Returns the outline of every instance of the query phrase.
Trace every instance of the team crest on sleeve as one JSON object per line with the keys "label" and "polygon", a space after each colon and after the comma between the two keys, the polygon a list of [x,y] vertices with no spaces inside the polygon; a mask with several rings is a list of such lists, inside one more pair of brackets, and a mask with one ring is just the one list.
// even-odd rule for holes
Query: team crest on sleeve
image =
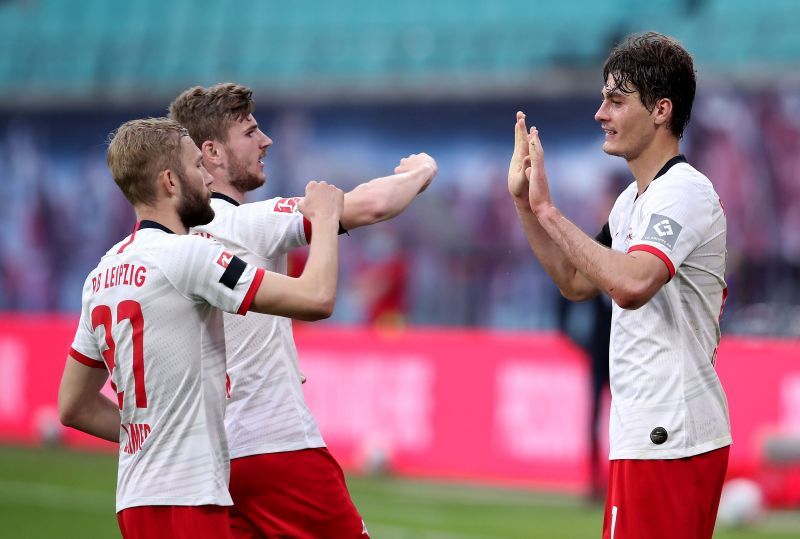
{"label": "team crest on sleeve", "polygon": [[296,211],[297,205],[300,199],[299,197],[295,197],[291,198],[283,198],[278,200],[273,211],[281,213],[292,213]]}
{"label": "team crest on sleeve", "polygon": [[234,256],[233,254],[227,251],[223,251],[220,255],[216,263],[223,268],[227,269],[230,263]]}
{"label": "team crest on sleeve", "polygon": [[682,229],[682,226],[668,217],[658,214],[652,214],[650,222],[642,239],[644,241],[649,241],[661,244],[673,250],[676,242],[676,241]]}

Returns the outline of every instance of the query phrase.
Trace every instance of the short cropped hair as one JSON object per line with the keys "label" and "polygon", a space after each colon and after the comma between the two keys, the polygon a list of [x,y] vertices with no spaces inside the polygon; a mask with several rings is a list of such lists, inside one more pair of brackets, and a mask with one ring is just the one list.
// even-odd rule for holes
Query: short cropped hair
{"label": "short cropped hair", "polygon": [[197,86],[188,89],[181,93],[169,106],[169,116],[187,128],[192,138],[199,148],[204,142],[210,140],[226,143],[228,130],[232,122],[241,121],[254,112],[255,106],[250,88],[237,84],[228,82],[215,85],[208,88]]}
{"label": "short cropped hair", "polygon": [[611,51],[604,65],[603,72],[604,84],[610,75],[613,80],[613,87],[609,90],[618,90],[627,94],[639,91],[642,104],[651,112],[659,99],[667,98],[672,101],[673,108],[669,128],[678,139],[682,138],[684,129],[689,122],[696,89],[696,77],[692,57],[676,40],[653,31],[641,34],[635,34],[627,37]]}
{"label": "short cropped hair", "polygon": [[156,197],[156,179],[161,171],[171,169],[181,173],[181,138],[188,135],[187,130],[174,120],[166,118],[149,118],[127,121],[111,134],[107,152],[107,160],[113,179],[131,204],[152,204]]}

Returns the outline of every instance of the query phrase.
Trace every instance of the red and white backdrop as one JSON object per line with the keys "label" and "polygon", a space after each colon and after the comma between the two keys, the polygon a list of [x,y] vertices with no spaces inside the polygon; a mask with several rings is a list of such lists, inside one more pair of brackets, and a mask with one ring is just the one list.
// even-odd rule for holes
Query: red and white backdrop
{"label": "red and white backdrop", "polygon": [[[295,330],[302,370],[307,375],[306,396],[332,452],[349,469],[388,467],[394,473],[417,476],[458,478],[576,491],[584,488],[588,478],[588,364],[583,352],[560,335],[544,333],[494,333],[470,330],[417,329],[390,331],[303,325]],[[728,396],[734,437],[729,476],[752,476],[766,483],[772,499],[779,502],[800,496],[800,465],[768,465],[763,458],[763,444],[768,437],[800,434],[800,341],[760,340],[725,337],[719,351],[717,368]],[[57,386],[76,323],[75,317],[0,315],[0,442],[31,443],[58,439],[69,445],[114,448],[108,444],[59,426],[56,408]]]}

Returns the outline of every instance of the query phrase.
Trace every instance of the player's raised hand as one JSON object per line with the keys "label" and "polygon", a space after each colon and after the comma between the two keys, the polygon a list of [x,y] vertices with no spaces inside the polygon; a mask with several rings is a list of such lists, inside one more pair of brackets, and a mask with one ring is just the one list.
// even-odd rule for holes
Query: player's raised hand
{"label": "player's raised hand", "polygon": [[438,166],[434,158],[424,152],[417,154],[412,154],[402,159],[399,164],[395,167],[394,172],[398,174],[406,172],[419,172],[425,176],[425,182],[419,191],[420,193],[426,189],[438,171]]}
{"label": "player's raised hand", "polygon": [[317,219],[331,219],[338,222],[342,213],[344,201],[344,196],[343,191],[334,186],[324,181],[319,182],[311,181],[306,186],[305,196],[300,202],[298,206],[299,211],[310,221]]}
{"label": "player's raised hand", "polygon": [[431,176],[435,175],[438,169],[435,159],[426,153],[413,154],[401,159],[399,164],[394,170],[395,173],[399,173],[406,172],[422,168],[428,170]]}
{"label": "player's raised hand", "polygon": [[524,112],[518,111],[516,116],[515,133],[515,144],[509,167],[508,180],[508,188],[511,195],[518,200],[523,201],[528,198],[528,180],[526,176],[526,168],[530,167],[529,148]]}
{"label": "player's raised hand", "polygon": [[531,127],[527,139],[527,143],[529,158],[529,165],[525,170],[525,175],[529,183],[529,187],[528,196],[531,209],[536,214],[541,210],[548,206],[552,206],[552,199],[550,194],[548,181],[544,164],[544,154],[538,131],[536,127]]}

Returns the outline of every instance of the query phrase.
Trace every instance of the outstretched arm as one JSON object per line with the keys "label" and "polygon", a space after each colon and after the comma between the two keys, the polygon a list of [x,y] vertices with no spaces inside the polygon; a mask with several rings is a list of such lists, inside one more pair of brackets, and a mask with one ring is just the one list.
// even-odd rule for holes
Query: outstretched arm
{"label": "outstretched arm", "polygon": [[[531,161],[525,116],[522,112],[517,112],[517,119],[515,127],[515,146],[509,168],[508,187],[514,201],[518,216],[529,244],[537,258],[556,284],[564,297],[573,301],[581,301],[596,296],[600,291],[597,287],[579,272],[559,245],[552,239],[541,225],[531,209],[529,198],[531,169]],[[540,187],[544,192],[542,196],[550,201],[549,189],[545,178],[544,185]],[[543,161],[541,166],[543,174]]]}
{"label": "outstretched arm", "polygon": [[305,320],[317,320],[329,317],[333,313],[338,275],[338,228],[343,206],[343,194],[341,190],[324,182],[310,182],[306,189],[306,196],[300,203],[300,210],[310,222],[313,230],[308,261],[300,277],[294,278],[276,273],[266,272],[250,306],[253,311]]}
{"label": "outstretched arm", "polygon": [[373,179],[358,186],[344,195],[344,208],[341,218],[341,225],[348,230],[390,219],[401,213],[417,195],[426,189],[437,172],[437,166],[435,160],[424,152],[403,158],[395,169],[394,175]]}
{"label": "outstretched arm", "polygon": [[[540,251],[530,242],[535,253],[567,298],[585,299],[585,293],[600,290],[607,294],[623,309],[636,309],[647,303],[669,279],[669,272],[663,262],[655,255],[642,251],[624,253],[607,248],[588,236],[561,214],[552,202],[544,165],[544,155],[537,128],[532,127],[527,138],[530,167],[526,172],[529,183],[529,208],[534,220],[560,254],[553,249],[547,249],[548,242],[544,241],[539,244]],[[528,234],[529,242],[533,234]],[[521,126],[518,120],[517,130]],[[534,234],[537,238],[543,234]],[[550,255],[556,260],[548,259]]]}
{"label": "outstretched arm", "polygon": [[71,427],[112,442],[119,442],[120,418],[118,406],[100,392],[109,374],[105,368],[94,368],[83,364],[71,357],[67,357],[58,394],[58,406],[60,421],[66,426]]}

